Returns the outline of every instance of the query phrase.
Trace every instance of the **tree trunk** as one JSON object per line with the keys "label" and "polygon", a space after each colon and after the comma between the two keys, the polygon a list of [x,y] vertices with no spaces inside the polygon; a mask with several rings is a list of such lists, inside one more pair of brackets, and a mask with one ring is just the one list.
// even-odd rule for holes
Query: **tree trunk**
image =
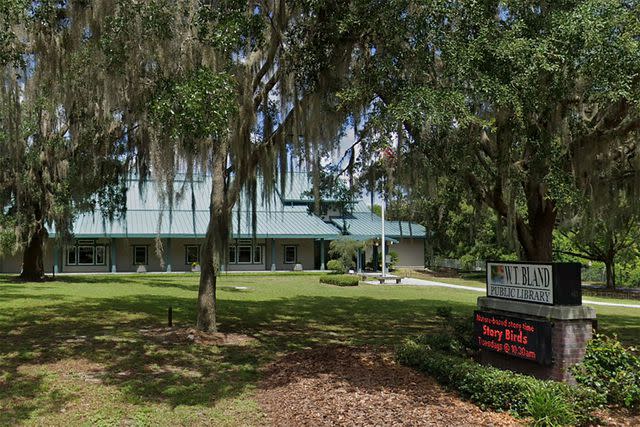
{"label": "tree trunk", "polygon": [[31,238],[23,254],[22,272],[20,276],[21,279],[27,281],[42,281],[45,275],[43,258],[44,254],[44,245],[47,233],[45,229],[39,224],[36,231]]}
{"label": "tree trunk", "polygon": [[197,329],[208,332],[217,332],[216,315],[216,282],[220,267],[224,259],[223,254],[229,237],[229,222],[231,218],[230,210],[227,203],[225,188],[225,170],[227,155],[226,145],[222,143],[214,152],[212,171],[212,185],[209,210],[210,214],[209,221],[201,258],[201,269],[197,307]]}
{"label": "tree trunk", "polygon": [[217,270],[214,260],[215,246],[213,235],[215,233],[212,221],[210,220],[201,256],[201,269],[197,307],[197,326],[198,330],[215,332],[217,331],[216,318],[216,292]]}
{"label": "tree trunk", "polygon": [[529,261],[548,262],[552,262],[552,249],[553,233],[557,212],[553,209],[549,209],[529,214],[532,220],[526,225],[523,220],[518,220],[517,227],[518,238],[523,248],[525,260]]}
{"label": "tree trunk", "polygon": [[557,213],[554,201],[546,198],[546,192],[541,180],[537,181],[532,179],[526,183],[525,188],[527,200],[527,205],[528,223],[525,224],[522,219],[518,219],[516,224],[518,237],[523,248],[525,260],[529,261],[546,262],[551,262],[553,255],[552,249],[553,235]]}
{"label": "tree trunk", "polygon": [[609,259],[604,261],[605,265],[606,275],[606,288],[609,289],[615,289],[615,269],[614,260],[615,259],[611,258]]}

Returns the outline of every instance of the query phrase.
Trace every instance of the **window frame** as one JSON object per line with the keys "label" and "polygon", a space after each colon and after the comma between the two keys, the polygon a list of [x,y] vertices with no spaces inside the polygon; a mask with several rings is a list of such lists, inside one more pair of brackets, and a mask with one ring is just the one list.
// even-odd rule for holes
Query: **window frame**
{"label": "window frame", "polygon": [[[64,260],[64,266],[103,266],[107,265],[109,255],[107,249],[110,246],[103,243],[98,244],[95,240],[87,239],[76,239],[72,245],[65,245]],[[92,248],[92,263],[84,262],[80,262],[80,248]],[[102,261],[98,262],[98,252],[102,252]],[[74,262],[70,262],[70,255],[73,254]]]}
{"label": "window frame", "polygon": [[[78,252],[77,247],[78,246],[75,245],[71,246],[67,246],[66,249],[65,261],[65,265],[69,266],[73,266],[78,265]],[[72,263],[69,262],[69,255],[71,251],[73,251],[74,257],[74,262]]]}
{"label": "window frame", "polygon": [[[227,262],[229,264],[237,264],[237,246],[235,245],[229,245],[228,249],[229,249],[228,253],[227,254],[228,259]],[[231,259],[229,251],[233,250],[233,255],[234,255],[233,259]]]}
{"label": "window frame", "polygon": [[[283,264],[294,264],[298,263],[297,245],[284,245]],[[292,261],[287,261],[287,249],[289,248],[293,248],[294,254],[294,260]]]}
{"label": "window frame", "polygon": [[[106,265],[107,255],[106,245],[95,245],[94,248],[94,265],[101,266],[102,266]],[[102,262],[98,263],[97,259],[98,257],[98,250],[101,249],[102,251]]]}
{"label": "window frame", "polygon": [[[265,259],[264,260],[265,252],[265,246],[260,244],[253,245],[245,242],[249,241],[239,241],[242,243],[235,243],[228,246],[227,260],[227,264],[240,265],[264,265]],[[240,261],[240,248],[249,248],[249,254],[250,256],[248,261]],[[256,254],[259,254],[259,259],[260,260],[256,261]]]}
{"label": "window frame", "polygon": [[[132,245],[132,265],[137,266],[143,265],[144,266],[148,266],[148,245]],[[136,260],[136,252],[137,248],[144,248],[145,259],[145,263],[137,263]]]}
{"label": "window frame", "polygon": [[[200,245],[195,244],[191,244],[189,245],[185,245],[185,258],[184,256],[185,261],[185,265],[192,265],[194,262],[200,264]],[[188,250],[193,248],[195,248],[197,252],[196,256],[198,260],[194,261],[189,261],[188,256]]]}
{"label": "window frame", "polygon": [[[264,264],[264,252],[263,245],[256,245],[254,246],[253,247],[252,260],[252,264]],[[255,256],[258,252],[260,255],[259,259],[257,262]]]}
{"label": "window frame", "polygon": [[[253,246],[249,245],[237,245],[236,248],[237,254],[236,256],[237,260],[237,264],[252,264],[253,258]],[[249,250],[249,260],[247,261],[240,261],[240,249],[243,248],[248,248]]]}

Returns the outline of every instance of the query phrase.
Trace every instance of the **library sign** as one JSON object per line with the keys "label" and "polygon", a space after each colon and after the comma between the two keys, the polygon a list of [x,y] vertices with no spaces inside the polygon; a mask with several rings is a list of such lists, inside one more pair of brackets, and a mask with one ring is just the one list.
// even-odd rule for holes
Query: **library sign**
{"label": "library sign", "polygon": [[487,282],[487,297],[506,299],[538,304],[553,305],[580,305],[582,301],[581,288],[580,263],[547,263],[495,262],[489,261],[486,266]]}
{"label": "library sign", "polygon": [[502,354],[520,358],[547,365],[552,363],[551,342],[552,331],[550,322],[538,321],[507,316],[481,311],[474,311],[474,332],[480,349],[492,351]]}

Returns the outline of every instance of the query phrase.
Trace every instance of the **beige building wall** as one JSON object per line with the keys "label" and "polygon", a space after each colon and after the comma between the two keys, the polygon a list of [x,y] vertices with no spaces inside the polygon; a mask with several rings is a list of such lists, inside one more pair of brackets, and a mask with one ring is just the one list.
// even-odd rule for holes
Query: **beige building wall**
{"label": "beige building wall", "polygon": [[134,264],[133,254],[134,246],[147,246],[147,261],[144,266],[146,271],[153,272],[165,271],[165,267],[161,267],[161,260],[156,254],[155,243],[154,239],[125,238],[123,239],[115,239],[116,253],[116,261],[115,263],[117,272],[136,272],[139,266]]}
{"label": "beige building wall", "polygon": [[[424,268],[424,239],[419,239],[403,238],[399,239],[399,243],[392,244],[387,246],[388,251],[398,253],[398,260],[397,267],[407,268],[408,267]],[[372,261],[373,255],[373,249],[370,245],[365,249],[366,261],[368,262]],[[378,246],[378,256],[381,257],[381,248]]]}
{"label": "beige building wall", "polygon": [[[116,265],[116,272],[136,272],[139,266],[133,264],[133,247],[137,245],[147,246],[147,259],[146,270],[150,272],[166,271],[167,265],[161,266],[161,259],[156,255],[154,238],[139,239],[132,239],[121,238],[115,239],[97,239],[96,243],[106,245],[106,261],[104,266],[72,265],[66,265],[66,250],[61,250],[58,257],[60,267],[59,272],[111,272],[111,244],[115,241]],[[286,271],[292,271],[296,263],[284,264],[285,246],[295,246],[297,250],[297,263],[302,264],[304,270],[313,270],[315,261],[314,238],[305,239],[275,239],[275,265],[277,270]],[[399,257],[398,267],[424,267],[424,239],[401,239],[399,243],[390,245],[390,250],[398,253]],[[167,245],[167,239],[162,239],[166,251],[165,256],[170,258],[171,271],[178,272],[191,271],[191,265],[187,265],[185,261],[185,246],[190,245],[199,245],[202,249],[203,239],[189,238],[172,238],[169,249]],[[228,264],[228,271],[262,271],[271,269],[272,239],[258,239],[257,244],[263,247],[262,263],[240,264]],[[20,273],[22,260],[20,254],[0,259],[0,272],[16,274]],[[53,271],[54,258],[52,241],[48,241],[45,252],[45,270],[48,275]],[[370,246],[365,250],[367,261],[372,259],[372,250]],[[329,242],[325,240],[325,246],[328,247]]]}
{"label": "beige building wall", "polygon": [[390,251],[395,251],[398,255],[398,260],[397,267],[414,267],[423,268],[425,263],[424,258],[424,239],[417,239],[403,238],[396,244],[390,245]]}
{"label": "beige building wall", "polygon": [[[21,273],[22,269],[22,258],[23,254],[20,252],[14,255],[4,256],[0,256],[0,273],[17,274]],[[53,273],[53,259],[54,259],[52,247],[52,242],[48,241],[45,245],[45,249],[43,262],[46,275]]]}
{"label": "beige building wall", "polygon": [[0,257],[0,271],[4,273],[17,274],[21,272],[22,258],[22,254],[15,254],[17,255],[12,255]]}
{"label": "beige building wall", "polygon": [[[296,263],[285,264],[284,260],[285,250],[285,246],[295,246],[297,249],[297,263],[302,264],[303,270],[314,270],[314,259],[315,255],[314,250],[314,239],[275,239],[275,264],[277,270],[292,271]],[[271,257],[271,244],[267,245],[268,255],[268,261],[267,268],[269,270],[272,262]]]}
{"label": "beige building wall", "polygon": [[[165,250],[170,255],[167,259],[171,264],[171,272],[180,272],[191,271],[191,264],[186,264],[186,246],[198,246],[202,251],[203,239],[197,238],[171,238],[169,244],[167,239],[163,239],[163,243]],[[169,250],[166,249],[170,246]]]}

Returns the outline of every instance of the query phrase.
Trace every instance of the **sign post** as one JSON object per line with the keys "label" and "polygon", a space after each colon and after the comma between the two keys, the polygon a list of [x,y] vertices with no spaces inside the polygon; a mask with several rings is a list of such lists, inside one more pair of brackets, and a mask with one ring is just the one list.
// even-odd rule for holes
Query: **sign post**
{"label": "sign post", "polygon": [[596,310],[582,305],[580,263],[536,263],[491,261],[486,263],[487,285],[487,296],[478,298],[478,310],[474,312],[474,335],[479,348],[481,362],[501,368],[533,375],[540,378],[573,382],[569,368],[583,359],[588,341],[592,338]]}

